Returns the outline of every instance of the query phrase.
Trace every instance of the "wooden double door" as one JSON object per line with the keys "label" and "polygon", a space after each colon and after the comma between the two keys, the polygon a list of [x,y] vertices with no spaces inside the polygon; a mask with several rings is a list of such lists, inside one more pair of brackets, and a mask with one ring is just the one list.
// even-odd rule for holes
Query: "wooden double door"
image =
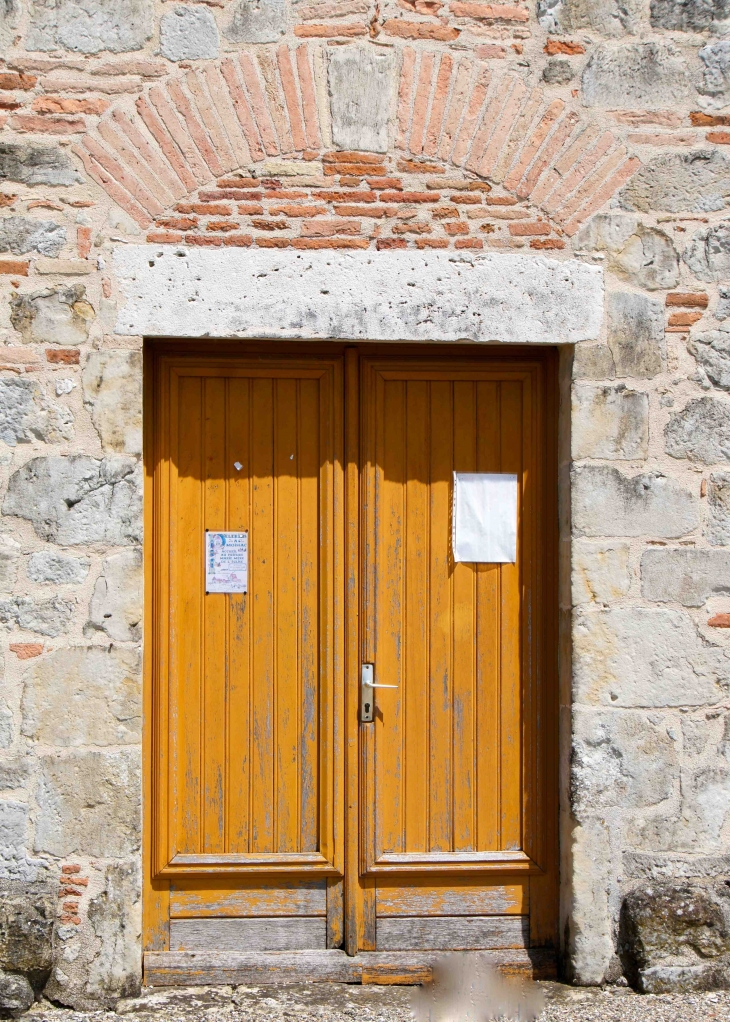
{"label": "wooden double door", "polygon": [[[557,943],[556,373],[554,352],[452,347],[245,344],[198,347],[152,345],[147,360],[147,634],[145,946],[148,950],[215,952],[342,948],[347,952],[540,947]],[[515,473],[519,479],[517,563],[454,563],[451,543],[453,472]],[[247,593],[205,593],[205,530],[248,534]],[[373,721],[362,723],[361,664],[373,664],[375,681]]]}

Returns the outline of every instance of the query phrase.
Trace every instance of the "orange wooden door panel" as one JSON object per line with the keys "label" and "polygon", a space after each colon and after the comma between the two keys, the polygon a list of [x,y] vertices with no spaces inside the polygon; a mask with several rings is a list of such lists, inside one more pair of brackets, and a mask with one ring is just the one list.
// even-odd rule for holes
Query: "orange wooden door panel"
{"label": "orange wooden door panel", "polygon": [[[552,527],[544,512],[545,488],[544,365],[470,361],[468,356],[447,359],[362,359],[364,534],[363,554],[365,585],[363,600],[364,660],[374,662],[376,683],[398,686],[375,691],[376,715],[364,745],[367,796],[364,806],[361,868],[364,873],[505,871],[542,872],[546,772],[538,769],[543,746],[538,724],[538,704],[543,695],[543,552]],[[454,563],[451,551],[453,472],[510,472],[518,475],[518,554],[516,564]]]}
{"label": "orange wooden door panel", "polygon": [[[157,870],[162,873],[287,870],[313,871],[335,876],[341,872],[341,764],[335,760],[341,698],[342,532],[342,390],[340,360],[281,357],[194,360],[170,356],[158,361],[158,394],[160,403],[158,552],[169,565],[158,572],[158,659],[157,666],[159,779],[156,804]],[[204,593],[204,531],[248,531],[249,569],[247,594]]]}

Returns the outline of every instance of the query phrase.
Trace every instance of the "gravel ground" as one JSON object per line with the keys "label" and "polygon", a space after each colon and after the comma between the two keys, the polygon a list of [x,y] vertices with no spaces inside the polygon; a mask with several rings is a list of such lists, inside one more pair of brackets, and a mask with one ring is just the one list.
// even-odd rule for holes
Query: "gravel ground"
{"label": "gravel ground", "polygon": [[[315,984],[295,987],[208,988],[146,991],[137,1002],[121,1002],[117,1012],[77,1012],[40,1002],[27,1014],[28,1022],[118,1022],[120,1014],[131,1016],[128,1021],[156,1019],[167,1022],[313,1022],[412,1022],[429,1017],[422,1010],[415,1013],[412,1006],[414,994],[412,988]],[[540,983],[546,1004],[537,1018],[541,1022],[730,1022],[730,991],[680,995],[642,996],[622,988],[604,990],[571,988],[557,983]],[[431,1015],[432,1022],[487,1022],[491,1017],[484,1009],[473,1011],[454,1010],[443,1002]]]}

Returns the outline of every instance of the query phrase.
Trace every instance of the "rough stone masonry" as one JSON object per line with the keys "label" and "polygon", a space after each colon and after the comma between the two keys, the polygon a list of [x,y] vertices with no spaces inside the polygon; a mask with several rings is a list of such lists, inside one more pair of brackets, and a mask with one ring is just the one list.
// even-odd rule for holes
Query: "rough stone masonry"
{"label": "rough stone masonry", "polygon": [[1,0],[0,5],[0,620],[4,635],[0,722],[0,1007],[20,1014],[40,991],[70,1006],[111,1005],[140,983],[141,539],[142,338],[124,332],[125,303],[113,262],[129,243],[186,252],[273,249],[294,260],[310,251],[431,251],[478,264],[483,253],[582,261],[602,271],[606,292],[601,336],[566,348],[565,406],[571,405],[562,479],[562,929],[566,972],[578,984],[628,981],[645,991],[730,985],[730,65],[729,0],[187,0]]}

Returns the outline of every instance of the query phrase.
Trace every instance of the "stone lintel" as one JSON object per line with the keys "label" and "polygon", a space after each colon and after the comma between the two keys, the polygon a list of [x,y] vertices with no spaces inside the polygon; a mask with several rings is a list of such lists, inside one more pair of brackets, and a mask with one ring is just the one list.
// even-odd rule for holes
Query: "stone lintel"
{"label": "stone lintel", "polygon": [[556,344],[571,344],[598,338],[603,312],[603,276],[600,268],[573,260],[558,261],[534,255],[394,252],[334,252],[282,253],[254,250],[201,250],[175,246],[138,245],[115,248],[114,259],[120,287],[126,299],[119,312],[116,333],[165,337],[286,338],[392,341],[455,341]]}

